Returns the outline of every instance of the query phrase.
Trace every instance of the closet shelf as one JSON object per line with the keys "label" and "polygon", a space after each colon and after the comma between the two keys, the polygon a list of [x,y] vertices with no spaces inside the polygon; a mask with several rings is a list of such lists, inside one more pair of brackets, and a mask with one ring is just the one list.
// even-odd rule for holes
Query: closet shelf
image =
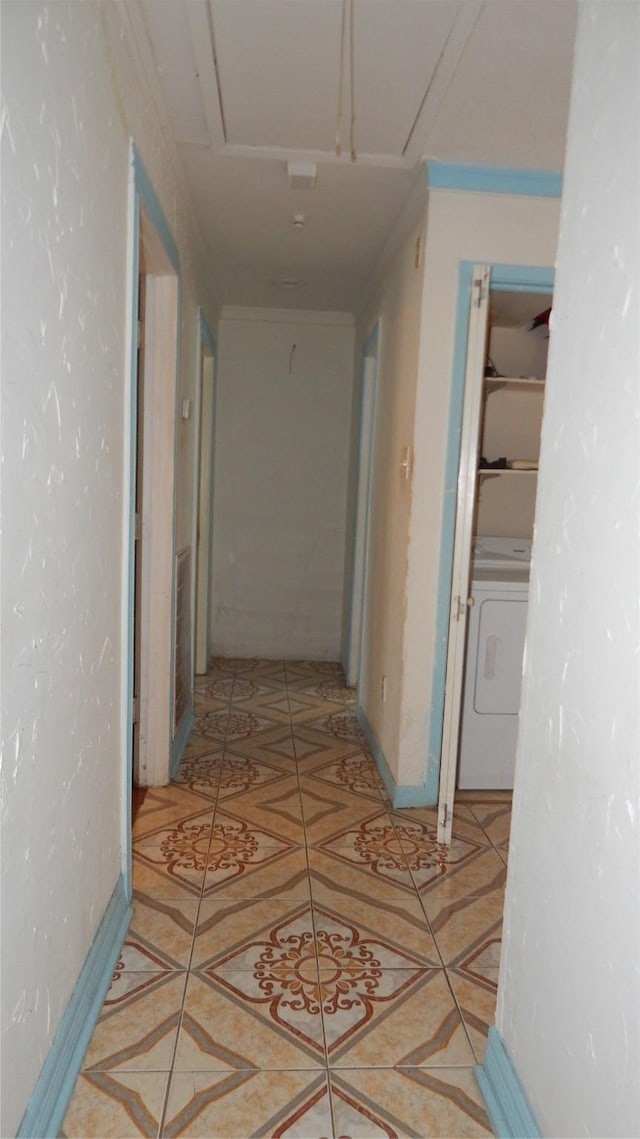
{"label": "closet shelf", "polygon": [[530,390],[539,389],[544,389],[545,379],[517,377],[485,377],[484,384],[486,394],[489,395],[505,387],[513,387]]}
{"label": "closet shelf", "polygon": [[524,470],[516,469],[512,469],[478,468],[478,476],[483,479],[498,478],[502,478],[508,476],[520,478],[530,476],[537,476],[538,472],[538,468]]}

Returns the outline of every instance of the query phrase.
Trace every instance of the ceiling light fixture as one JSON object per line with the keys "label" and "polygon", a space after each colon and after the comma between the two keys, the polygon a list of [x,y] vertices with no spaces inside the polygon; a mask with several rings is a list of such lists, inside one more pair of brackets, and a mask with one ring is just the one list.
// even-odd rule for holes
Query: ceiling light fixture
{"label": "ceiling light fixture", "polygon": [[303,286],[306,285],[306,281],[295,277],[282,277],[284,278],[271,279],[271,284],[285,290],[294,290]]}
{"label": "ceiling light fixture", "polygon": [[303,213],[293,214],[293,222],[294,228],[300,229],[304,228],[305,222],[305,216]]}
{"label": "ceiling light fixture", "polygon": [[289,187],[293,189],[311,189],[315,187],[317,176],[317,163],[294,160],[287,161],[287,174]]}

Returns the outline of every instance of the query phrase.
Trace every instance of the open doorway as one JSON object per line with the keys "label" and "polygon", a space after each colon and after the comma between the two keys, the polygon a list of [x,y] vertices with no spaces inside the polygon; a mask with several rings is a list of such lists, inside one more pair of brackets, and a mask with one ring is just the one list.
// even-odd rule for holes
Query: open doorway
{"label": "open doorway", "polygon": [[123,820],[124,871],[130,886],[131,832],[135,789],[166,784],[170,779],[175,643],[175,537],[176,417],[179,284],[177,251],[160,206],[138,156],[133,149],[130,227],[131,257],[130,403],[129,500],[126,523],[126,595],[129,599],[125,633],[129,648],[124,686],[126,775]]}
{"label": "open doorway", "polygon": [[450,842],[455,789],[508,790],[513,786],[528,589],[548,341],[548,321],[552,300],[550,279],[545,290],[541,270],[513,269],[503,275],[487,266],[475,266],[471,281],[460,436],[460,447],[454,529],[445,690],[444,694],[438,826],[439,841]]}

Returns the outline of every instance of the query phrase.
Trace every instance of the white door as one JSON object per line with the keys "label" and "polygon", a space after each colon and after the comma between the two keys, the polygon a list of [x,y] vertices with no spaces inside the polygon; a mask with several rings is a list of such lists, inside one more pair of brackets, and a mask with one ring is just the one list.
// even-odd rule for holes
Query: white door
{"label": "white door", "polygon": [[470,577],[479,444],[489,307],[490,267],[474,266],[469,322],[456,513],[445,691],[438,813],[438,842],[449,843],[451,838],[462,702],[467,621],[470,598]]}

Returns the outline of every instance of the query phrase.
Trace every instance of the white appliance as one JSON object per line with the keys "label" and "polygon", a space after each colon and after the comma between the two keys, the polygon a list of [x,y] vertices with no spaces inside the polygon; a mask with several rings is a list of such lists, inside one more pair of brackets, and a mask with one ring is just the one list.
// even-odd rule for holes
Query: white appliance
{"label": "white appliance", "polygon": [[532,543],[530,538],[519,539],[479,536],[474,545],[471,594],[474,602],[469,615],[459,755],[458,786],[462,789],[510,789],[513,783],[529,585],[529,569]]}

